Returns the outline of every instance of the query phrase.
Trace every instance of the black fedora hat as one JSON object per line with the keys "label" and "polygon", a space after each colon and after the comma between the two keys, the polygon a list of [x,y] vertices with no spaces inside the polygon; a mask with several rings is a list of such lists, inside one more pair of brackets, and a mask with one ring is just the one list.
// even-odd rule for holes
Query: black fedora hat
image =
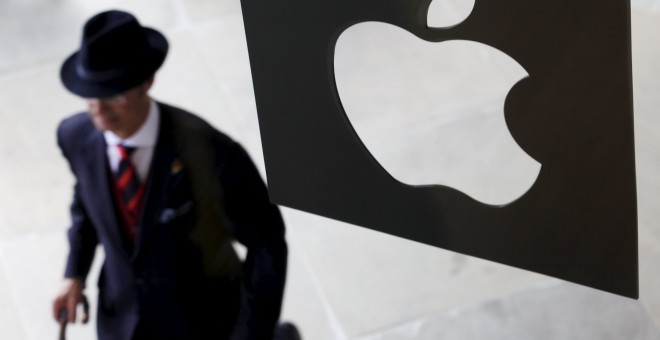
{"label": "black fedora hat", "polygon": [[86,98],[101,98],[116,95],[132,88],[142,83],[155,73],[164,61],[168,48],[168,44],[166,38],[156,30],[142,26],[134,16],[127,12],[112,10],[97,14],[86,22],[83,31],[82,41],[80,49],[65,60],[60,71],[61,80],[67,89],[73,93]]}

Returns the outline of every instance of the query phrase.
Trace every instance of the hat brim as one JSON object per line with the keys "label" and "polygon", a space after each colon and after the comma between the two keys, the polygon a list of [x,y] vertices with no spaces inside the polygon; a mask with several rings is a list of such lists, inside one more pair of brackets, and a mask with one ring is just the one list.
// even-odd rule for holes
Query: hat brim
{"label": "hat brim", "polygon": [[75,94],[87,98],[101,98],[113,96],[124,92],[140,84],[145,81],[155,73],[162,65],[166,57],[169,45],[166,39],[162,34],[155,30],[147,27],[143,27],[149,45],[144,54],[140,56],[136,56],[136,61],[130,68],[113,70],[119,75],[110,79],[99,81],[84,78],[78,73],[77,69],[78,65],[77,60],[79,52],[75,52],[65,60],[60,70],[60,78],[66,89]]}

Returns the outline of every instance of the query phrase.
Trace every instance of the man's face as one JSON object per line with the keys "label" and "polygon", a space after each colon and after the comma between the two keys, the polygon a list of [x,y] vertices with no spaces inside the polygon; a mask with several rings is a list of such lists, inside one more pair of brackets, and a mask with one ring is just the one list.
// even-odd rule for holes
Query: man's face
{"label": "man's face", "polygon": [[151,85],[151,80],[142,84],[123,93],[111,97],[103,98],[87,98],[88,108],[88,112],[96,128],[102,131],[110,130],[122,139],[128,137],[137,131],[146,119],[149,108],[149,98],[147,92]]}

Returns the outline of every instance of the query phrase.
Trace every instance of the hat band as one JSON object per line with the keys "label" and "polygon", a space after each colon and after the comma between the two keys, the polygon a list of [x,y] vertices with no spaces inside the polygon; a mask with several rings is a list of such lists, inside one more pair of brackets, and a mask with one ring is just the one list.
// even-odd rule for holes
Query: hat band
{"label": "hat band", "polygon": [[86,80],[99,81],[106,81],[114,79],[124,74],[125,70],[121,69],[117,69],[103,70],[97,71],[85,69],[81,64],[76,64],[76,72],[79,77]]}

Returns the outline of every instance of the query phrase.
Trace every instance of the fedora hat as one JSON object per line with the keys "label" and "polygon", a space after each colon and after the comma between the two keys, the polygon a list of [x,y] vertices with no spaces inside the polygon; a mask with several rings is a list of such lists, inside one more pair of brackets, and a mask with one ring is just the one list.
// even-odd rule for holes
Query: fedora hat
{"label": "fedora hat", "polygon": [[86,98],[100,98],[112,96],[126,91],[144,82],[157,71],[164,61],[168,48],[168,44],[166,38],[156,30],[142,26],[134,16],[127,12],[112,10],[97,14],[86,22],[84,26],[80,49],[65,60],[60,71],[60,76],[64,85],[70,92]]}

